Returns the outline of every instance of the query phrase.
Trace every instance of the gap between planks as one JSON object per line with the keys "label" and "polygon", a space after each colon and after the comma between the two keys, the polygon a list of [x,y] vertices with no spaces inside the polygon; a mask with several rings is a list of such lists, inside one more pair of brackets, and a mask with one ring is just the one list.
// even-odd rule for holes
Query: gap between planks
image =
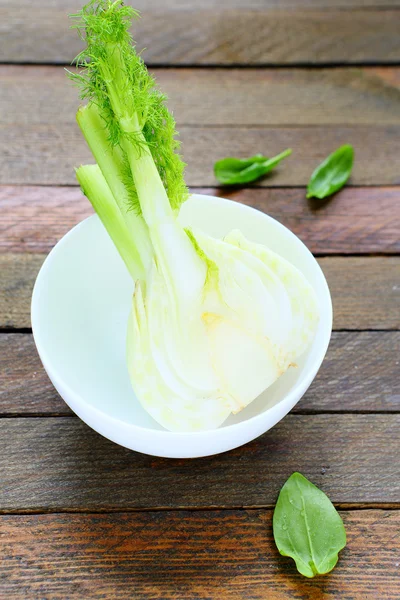
{"label": "gap between planks", "polygon": [[[276,503],[270,503],[270,504],[226,506],[221,505],[187,506],[175,506],[172,508],[167,506],[151,507],[150,508],[142,507],[138,508],[134,507],[114,508],[116,507],[84,508],[80,508],[58,507],[55,509],[45,507],[41,508],[5,510],[0,508],[0,516],[7,516],[40,515],[68,515],[72,514],[85,515],[89,515],[114,514],[119,515],[135,513],[150,513],[167,512],[176,513],[183,512],[194,513],[198,512],[229,511],[241,512],[242,511],[256,511],[271,510],[275,508]],[[338,511],[348,511],[346,512],[371,510],[382,511],[400,511],[400,502],[396,503],[378,503],[374,502],[368,503],[354,503],[333,503],[335,507]]]}
{"label": "gap between planks", "polygon": [[[332,331],[340,333],[356,333],[367,332],[382,333],[395,332],[399,330],[395,328],[391,329],[379,328],[362,328],[358,329],[346,328],[336,328]],[[13,334],[32,334],[32,328],[30,327],[21,328],[15,327],[9,326],[11,327],[0,327],[0,335]]]}
{"label": "gap between planks", "polygon": [[[356,410],[358,409],[350,410],[331,410],[323,409],[307,410],[297,409],[296,411],[292,411],[292,414],[303,416],[328,415],[400,415],[400,410]],[[20,419],[59,418],[80,418],[76,415],[72,415],[68,412],[60,412],[50,413],[52,412],[34,413],[0,413],[0,419]]]}
{"label": "gap between planks", "polygon": [[[195,70],[219,69],[224,70],[241,70],[270,69],[276,71],[291,68],[298,70],[309,70],[332,69],[370,68],[400,68],[400,61],[397,59],[384,62],[371,60],[356,62],[322,62],[316,63],[302,62],[280,63],[267,62],[251,64],[231,63],[227,64],[221,63],[183,63],[185,64],[173,63],[154,62],[146,64],[149,69],[176,70],[190,69]],[[16,62],[4,60],[0,62],[0,69],[3,67],[54,67],[67,68],[76,67],[76,62],[40,62],[16,61]]]}
{"label": "gap between planks", "polygon": [[[10,184],[4,183],[0,184],[0,188],[5,187],[12,187],[16,189],[23,189],[27,187],[34,189],[55,189],[55,190],[68,188],[69,189],[79,189],[79,185],[76,181],[69,184],[55,183],[16,183]],[[305,185],[287,184],[271,184],[267,188],[255,182],[247,187],[233,187],[228,191],[265,190],[267,189],[272,191],[277,190],[295,190],[302,189],[305,193],[306,187]],[[384,189],[390,187],[395,189],[400,188],[400,184],[395,184],[391,186],[380,184],[354,184],[350,182],[346,184],[346,189],[354,190],[365,189],[365,190]],[[205,188],[210,189],[211,186],[199,185],[191,185],[190,188],[191,193],[202,192]],[[224,186],[214,188],[220,195],[224,190]]]}

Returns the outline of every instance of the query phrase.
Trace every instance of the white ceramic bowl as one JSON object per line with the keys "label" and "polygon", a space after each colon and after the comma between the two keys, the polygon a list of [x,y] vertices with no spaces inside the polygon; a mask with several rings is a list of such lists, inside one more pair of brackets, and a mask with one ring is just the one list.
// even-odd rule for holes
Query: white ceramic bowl
{"label": "white ceramic bowl", "polygon": [[220,238],[236,227],[251,240],[265,244],[297,266],[305,275],[316,291],[320,307],[320,323],[313,344],[299,361],[299,368],[289,370],[246,409],[229,419],[219,429],[202,432],[182,433],[166,431],[144,411],[132,390],[125,361],[125,335],[133,288],[133,284],[120,257],[97,216],[90,217],[72,229],[54,248],[45,261],[36,280],[32,298],[32,325],[35,342],[42,362],[54,386],[65,401],[82,420],[99,433],[122,446],[150,455],[181,458],[212,455],[238,447],[261,435],[283,418],[301,398],[315,377],[328,347],[332,325],[332,309],[329,289],[319,265],[304,244],[290,231],[274,219],[256,210],[232,201],[208,196],[193,195],[182,207],[179,220],[186,226],[194,226]]}

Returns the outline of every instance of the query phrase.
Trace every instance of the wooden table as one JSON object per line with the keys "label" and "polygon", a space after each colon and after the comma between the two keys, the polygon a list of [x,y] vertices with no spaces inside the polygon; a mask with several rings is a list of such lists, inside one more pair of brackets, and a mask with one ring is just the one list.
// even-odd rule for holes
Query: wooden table
{"label": "wooden table", "polygon": [[[29,303],[33,282],[46,254],[68,229],[92,212],[76,185],[73,167],[91,158],[74,120],[78,96],[62,69],[80,49],[65,16],[79,6],[78,0],[0,0],[0,288],[0,414],[0,597],[28,599],[150,598],[167,599],[393,599],[400,599],[400,426],[399,357],[400,235],[400,0],[190,0],[137,0],[145,15],[135,31],[139,46],[148,47],[145,56],[175,111],[184,147],[188,184],[197,191],[222,195],[264,210],[292,229],[317,256],[330,284],[334,306],[334,331],[328,355],[312,387],[294,411],[268,433],[244,447],[219,456],[190,461],[159,459],[130,452],[99,436],[74,416],[52,388],[37,357],[30,329]],[[271,516],[280,486],[297,469],[328,493],[344,519],[349,540],[336,569],[329,576],[308,580],[297,574],[292,561],[279,556],[272,539]],[[255,187],[230,192],[214,187],[213,162],[227,155],[275,154],[289,146],[294,155]],[[327,203],[306,202],[304,186],[317,163],[342,143],[354,144],[356,159],[351,184]]]}

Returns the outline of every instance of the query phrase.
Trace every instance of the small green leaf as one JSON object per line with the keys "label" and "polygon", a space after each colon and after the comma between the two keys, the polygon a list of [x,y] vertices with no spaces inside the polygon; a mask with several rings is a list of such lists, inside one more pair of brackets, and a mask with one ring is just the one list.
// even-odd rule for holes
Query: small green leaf
{"label": "small green leaf", "polygon": [[268,158],[260,154],[244,159],[230,157],[217,161],[214,166],[214,172],[217,179],[224,185],[234,185],[252,182],[266,174],[270,171],[282,160],[291,154],[291,149],[288,149],[273,158]]}
{"label": "small green leaf", "polygon": [[273,530],[275,542],[280,553],[284,556],[288,556],[294,559],[297,569],[302,575],[311,578],[318,574],[324,574],[330,572],[336,564],[338,559],[338,552],[346,546],[346,534],[342,519],[327,496],[301,474],[295,472],[289,478],[282,488],[280,492],[273,516]]}
{"label": "small green leaf", "polygon": [[343,187],[350,176],[353,167],[354,151],[352,145],[343,145],[330,155],[316,168],[311,177],[307,187],[307,198],[315,197],[322,199],[334,193]]}

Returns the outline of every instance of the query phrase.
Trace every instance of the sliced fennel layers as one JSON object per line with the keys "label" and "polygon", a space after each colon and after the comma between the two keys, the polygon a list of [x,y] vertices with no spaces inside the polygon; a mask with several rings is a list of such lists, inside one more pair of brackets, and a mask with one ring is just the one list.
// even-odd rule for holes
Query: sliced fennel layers
{"label": "sliced fennel layers", "polygon": [[232,413],[238,412],[251,402],[293,364],[311,342],[317,328],[318,310],[315,294],[303,275],[285,260],[262,246],[250,242],[235,230],[223,240],[214,239],[203,232],[184,229],[178,219],[179,209],[189,195],[184,179],[184,164],[178,153],[174,118],[167,108],[165,96],[158,90],[132,40],[130,33],[131,22],[138,14],[121,0],[92,0],[74,16],[76,29],[87,46],[77,58],[78,71],[70,74],[87,104],[77,111],[77,121],[97,164],[80,166],[76,171],[77,179],[112,239],[135,283],[135,289],[127,336],[127,364],[134,390],[143,407],[165,428],[176,431],[197,431],[216,428]]}
{"label": "sliced fennel layers", "polygon": [[196,296],[185,301],[180,295],[185,286],[185,272],[172,274],[165,265],[153,262],[146,285],[137,281],[128,327],[127,342],[127,363],[132,385],[141,403],[157,422],[170,431],[197,431],[215,428],[222,424],[230,414],[239,412],[279,378],[304,352],[314,337],[318,322],[318,310],[315,292],[302,274],[293,265],[264,246],[250,242],[238,231],[232,231],[222,242],[201,232],[190,230],[189,235],[200,262],[196,275],[199,288]]}

